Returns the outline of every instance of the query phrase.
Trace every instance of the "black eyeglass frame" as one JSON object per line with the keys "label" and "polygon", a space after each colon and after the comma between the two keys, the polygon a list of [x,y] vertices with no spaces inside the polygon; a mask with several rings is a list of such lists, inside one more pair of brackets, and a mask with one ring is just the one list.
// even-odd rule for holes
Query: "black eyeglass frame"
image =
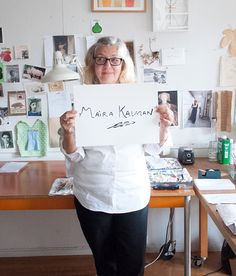
{"label": "black eyeglass frame", "polygon": [[[94,56],[95,64],[100,65],[105,65],[107,62],[108,60],[111,66],[118,66],[122,64],[123,60],[123,58],[115,57],[108,58],[104,57],[101,57],[97,56],[99,57]],[[112,63],[112,59],[116,59],[120,60],[119,64],[114,64]],[[100,59],[104,59],[104,63],[97,63],[97,59],[99,58]]]}

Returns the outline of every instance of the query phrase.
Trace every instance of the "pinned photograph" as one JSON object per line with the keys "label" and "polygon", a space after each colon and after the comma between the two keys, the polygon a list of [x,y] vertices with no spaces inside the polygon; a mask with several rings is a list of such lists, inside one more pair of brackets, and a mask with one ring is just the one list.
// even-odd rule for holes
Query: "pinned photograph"
{"label": "pinned photograph", "polygon": [[0,43],[3,43],[3,37],[2,28],[0,28]]}
{"label": "pinned photograph", "polygon": [[0,126],[6,125],[9,124],[8,113],[8,107],[0,107]]}
{"label": "pinned photograph", "polygon": [[1,82],[0,85],[0,97],[3,97],[4,95],[3,90],[3,86]]}
{"label": "pinned photograph", "polygon": [[4,62],[8,62],[12,61],[12,52],[10,48],[9,48],[3,47],[5,48],[1,48],[0,51],[0,57]]}
{"label": "pinned photograph", "polygon": [[211,119],[213,110],[212,109],[212,100],[213,96],[211,90],[200,90],[198,91],[187,91],[183,99],[183,127],[186,128],[210,128],[211,126]]}
{"label": "pinned photograph", "polygon": [[1,84],[4,80],[3,69],[3,65],[0,61],[0,82]]}
{"label": "pinned photograph", "polygon": [[41,99],[39,98],[28,98],[28,116],[42,116],[41,103]]}
{"label": "pinned photograph", "polygon": [[0,143],[1,149],[10,149],[14,148],[13,137],[12,131],[1,131],[0,134]]}
{"label": "pinned photograph", "polygon": [[156,68],[148,66],[144,68],[144,82],[155,82],[159,84],[166,84],[167,80],[166,79],[167,74],[166,70],[163,70]]}
{"label": "pinned photograph", "polygon": [[67,36],[53,36],[54,52],[59,51],[61,52],[65,63],[68,64],[72,63],[75,56],[75,42],[74,35],[69,35]]}
{"label": "pinned photograph", "polygon": [[158,104],[161,105],[166,105],[173,111],[174,115],[174,126],[178,126],[178,95],[176,90],[174,91],[159,91],[158,94]]}
{"label": "pinned photograph", "polygon": [[25,91],[9,91],[8,94],[8,105],[9,115],[13,116],[16,115],[26,115],[26,98]]}
{"label": "pinned photograph", "polygon": [[22,78],[24,79],[40,81],[45,74],[46,69],[42,67],[32,66],[34,65],[29,65],[25,64],[23,69],[23,73]]}
{"label": "pinned photograph", "polygon": [[19,46],[15,46],[14,49],[14,53],[15,59],[29,59],[29,50],[27,45],[17,45]]}
{"label": "pinned photograph", "polygon": [[6,65],[6,82],[11,83],[12,83],[20,82],[19,70],[19,66],[18,64],[16,65]]}
{"label": "pinned photograph", "polygon": [[44,83],[36,82],[29,82],[31,83],[25,82],[24,85],[24,87],[26,91],[27,96],[31,96],[35,97],[37,95],[42,95],[46,93],[47,89],[45,84]]}

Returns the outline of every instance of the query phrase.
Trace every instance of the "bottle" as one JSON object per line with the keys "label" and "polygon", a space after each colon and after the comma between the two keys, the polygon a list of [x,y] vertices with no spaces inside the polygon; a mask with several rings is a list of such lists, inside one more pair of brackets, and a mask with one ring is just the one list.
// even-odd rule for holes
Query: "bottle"
{"label": "bottle", "polygon": [[218,144],[218,162],[221,164],[226,164],[224,165],[230,164],[230,140],[225,135],[220,138],[219,137]]}
{"label": "bottle", "polygon": [[218,145],[216,129],[216,118],[214,117],[212,117],[211,128],[211,140],[209,142],[208,153],[208,157],[209,161],[213,161],[213,162],[217,161],[217,151]]}

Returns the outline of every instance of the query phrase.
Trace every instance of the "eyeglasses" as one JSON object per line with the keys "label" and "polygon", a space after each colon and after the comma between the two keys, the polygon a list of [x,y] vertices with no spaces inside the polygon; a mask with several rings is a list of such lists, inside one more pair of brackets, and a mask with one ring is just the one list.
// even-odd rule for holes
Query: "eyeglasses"
{"label": "eyeglasses", "polygon": [[118,66],[122,63],[123,59],[122,58],[114,57],[109,58],[103,57],[94,57],[95,63],[98,65],[105,65],[107,61],[109,61],[111,66]]}

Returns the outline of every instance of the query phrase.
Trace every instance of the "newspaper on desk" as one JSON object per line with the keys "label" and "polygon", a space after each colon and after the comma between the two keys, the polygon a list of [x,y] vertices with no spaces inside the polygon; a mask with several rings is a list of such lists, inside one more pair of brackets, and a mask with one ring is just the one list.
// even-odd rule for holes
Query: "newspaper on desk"
{"label": "newspaper on desk", "polygon": [[225,224],[235,236],[236,234],[236,204],[219,204],[215,206],[220,216]]}
{"label": "newspaper on desk", "polygon": [[153,156],[147,156],[146,159],[147,166],[149,174],[151,185],[153,187],[158,183],[174,183],[172,184],[178,183],[180,188],[185,188],[192,187],[193,183],[192,178],[186,168],[183,168],[179,162],[176,158],[161,158],[157,159],[152,157]]}
{"label": "newspaper on desk", "polygon": [[49,193],[50,196],[59,195],[72,195],[73,193],[73,177],[70,177],[66,178],[58,178],[53,182],[50,190]]}

